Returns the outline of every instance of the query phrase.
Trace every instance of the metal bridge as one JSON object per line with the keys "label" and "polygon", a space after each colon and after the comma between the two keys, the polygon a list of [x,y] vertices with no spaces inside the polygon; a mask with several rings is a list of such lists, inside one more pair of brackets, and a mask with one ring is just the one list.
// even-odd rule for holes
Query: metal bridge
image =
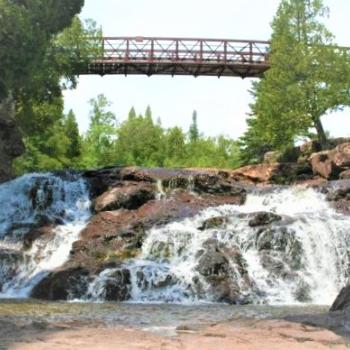
{"label": "metal bridge", "polygon": [[263,73],[269,68],[269,50],[270,46],[268,41],[234,40],[210,39],[182,38],[136,37],[104,37],[102,41],[103,47],[102,57],[92,60],[88,66],[79,74],[97,74],[102,76],[112,74],[135,75],[187,75],[196,77],[201,76],[224,76],[245,78],[250,77],[262,77]]}

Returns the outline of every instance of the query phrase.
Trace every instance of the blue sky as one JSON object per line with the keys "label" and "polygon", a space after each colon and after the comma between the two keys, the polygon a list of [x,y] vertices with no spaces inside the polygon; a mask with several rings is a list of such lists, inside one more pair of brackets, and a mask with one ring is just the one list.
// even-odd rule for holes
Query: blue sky
{"label": "blue sky", "polygon": [[[87,130],[89,109],[88,101],[103,92],[112,103],[111,109],[116,115],[120,123],[125,119],[131,107],[135,107],[138,113],[142,113],[150,104],[155,118],[160,117],[165,128],[178,125],[187,130],[190,123],[193,110],[197,110],[200,130],[205,134],[212,136],[223,134],[236,138],[242,135],[246,128],[246,117],[249,110],[251,80],[236,78],[193,77],[133,76],[104,76],[81,76],[77,90],[65,92],[65,105],[67,110],[73,109],[77,116],[81,131]],[[270,25],[280,0],[115,0],[85,0],[85,6],[81,15],[82,19],[91,18],[102,26],[105,36],[166,36],[268,40],[271,33]],[[332,31],[339,45],[350,46],[349,26],[350,0],[329,0],[324,2],[331,8],[330,17],[327,21],[328,28]],[[326,129],[334,136],[350,136],[350,108],[323,118]]]}

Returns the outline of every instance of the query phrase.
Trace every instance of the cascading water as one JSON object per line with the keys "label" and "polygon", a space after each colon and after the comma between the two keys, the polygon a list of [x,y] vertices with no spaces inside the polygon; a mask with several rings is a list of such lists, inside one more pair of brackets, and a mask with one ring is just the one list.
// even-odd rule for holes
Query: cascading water
{"label": "cascading water", "polygon": [[[227,205],[205,210],[195,217],[150,230],[143,244],[141,254],[135,259],[127,261],[120,269],[130,270],[130,297],[133,302],[168,302],[183,303],[205,301],[226,301],[244,303],[294,304],[301,302],[315,304],[330,304],[347,281],[350,267],[350,218],[335,212],[329,205],[324,196],[312,189],[296,187],[287,189],[279,189],[269,193],[249,194],[244,206]],[[104,296],[104,282],[112,278],[119,269],[111,268],[102,272],[90,286],[90,292],[96,300]],[[274,222],[267,225],[254,223],[260,216],[267,218],[272,217]]]}
{"label": "cascading water", "polygon": [[[87,223],[90,216],[90,204],[87,186],[80,176],[71,174],[57,176],[50,174],[29,174],[0,186],[0,200],[1,204],[0,217],[0,298],[19,298],[28,297],[33,287],[51,271],[65,263],[68,258],[72,245],[78,238],[80,232]],[[25,247],[24,241],[27,235],[40,226],[47,226],[49,233],[49,237],[43,236],[36,239],[29,247]]]}

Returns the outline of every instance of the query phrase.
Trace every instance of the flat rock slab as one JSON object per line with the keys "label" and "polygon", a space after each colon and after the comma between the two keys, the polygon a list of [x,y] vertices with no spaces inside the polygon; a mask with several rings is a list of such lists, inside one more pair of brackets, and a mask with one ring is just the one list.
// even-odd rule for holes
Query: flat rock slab
{"label": "flat rock slab", "polygon": [[86,328],[54,332],[31,334],[31,339],[24,339],[19,342],[9,345],[8,350],[66,350],[70,349],[99,350],[144,350],[148,349],[157,350],[247,350],[308,350],[312,349],[317,350],[330,349],[341,350],[350,348],[344,339],[327,330],[285,321],[267,321],[245,320],[211,326],[207,328],[192,332],[181,332],[177,335],[172,337],[161,336],[153,333],[130,329]]}

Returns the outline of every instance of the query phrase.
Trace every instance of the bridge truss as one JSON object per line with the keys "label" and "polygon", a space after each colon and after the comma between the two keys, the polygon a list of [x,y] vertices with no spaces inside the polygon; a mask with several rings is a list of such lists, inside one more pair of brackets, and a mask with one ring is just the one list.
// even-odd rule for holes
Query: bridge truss
{"label": "bridge truss", "polygon": [[100,75],[115,74],[131,75],[140,74],[149,76],[156,75],[188,75],[196,77],[201,76],[225,76],[246,78],[247,77],[261,77],[269,67],[269,42],[265,41],[208,39],[182,38],[131,37],[104,37],[102,42],[103,48],[103,56],[93,60],[81,74],[96,74]]}

